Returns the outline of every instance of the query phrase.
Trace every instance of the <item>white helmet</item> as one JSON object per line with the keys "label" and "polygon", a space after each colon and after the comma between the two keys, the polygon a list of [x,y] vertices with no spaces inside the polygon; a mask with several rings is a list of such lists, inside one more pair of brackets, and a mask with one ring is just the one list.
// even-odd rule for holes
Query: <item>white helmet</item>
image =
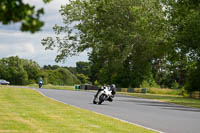
{"label": "white helmet", "polygon": [[112,84],[111,86],[112,88],[116,88],[115,84]]}

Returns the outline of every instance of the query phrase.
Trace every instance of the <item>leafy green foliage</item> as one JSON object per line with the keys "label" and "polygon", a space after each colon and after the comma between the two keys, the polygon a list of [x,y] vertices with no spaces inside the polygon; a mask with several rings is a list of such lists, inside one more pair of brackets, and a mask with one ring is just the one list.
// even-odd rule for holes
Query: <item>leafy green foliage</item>
{"label": "leafy green foliage", "polygon": [[[92,52],[90,53],[91,71],[90,78],[93,83],[96,79],[102,84],[115,82],[124,86],[135,86],[139,85],[148,73],[146,68],[149,67],[150,57],[156,54],[154,50],[160,47],[156,44],[162,44],[163,27],[159,24],[164,18],[161,11],[162,7],[153,0],[149,2],[138,0],[134,1],[130,0],[114,0],[106,1],[102,0],[98,1],[82,1],[76,0],[69,3],[61,8],[60,12],[63,17],[65,26],[54,25],[54,30],[57,35],[62,34],[63,31],[67,35],[62,38],[56,37],[55,40],[51,37],[43,38],[42,44],[46,46],[46,49],[51,49],[58,46],[59,52],[56,61],[61,61],[66,57],[78,54],[86,49],[91,48]],[[149,35],[152,35],[155,39],[150,38]],[[133,76],[133,80],[129,78]],[[134,79],[134,76],[139,79]]]}
{"label": "leafy green foliage", "polygon": [[187,79],[186,83],[185,88],[188,92],[196,91],[200,91],[200,80],[199,76],[200,72],[200,65],[199,63],[195,65],[194,66],[194,67],[189,70]]}
{"label": "leafy green foliage", "polygon": [[4,58],[0,60],[0,78],[5,79],[11,82],[11,84],[13,84],[24,85],[29,83],[36,82],[38,80],[39,76],[39,72],[40,68],[38,64],[35,62],[31,60],[20,59],[20,58],[16,56],[14,57]]}
{"label": "leafy green foliage", "polygon": [[66,69],[64,68],[57,68],[59,69],[51,70],[44,70],[44,73],[47,75],[43,75],[44,79],[47,79],[48,83],[55,85],[72,85],[80,83],[80,82],[77,78],[76,76],[75,76],[70,72]]}
{"label": "leafy green foliage", "polygon": [[179,85],[176,81],[176,79],[173,83],[171,88],[174,89],[178,89],[179,87]]}
{"label": "leafy green foliage", "polygon": [[51,65],[53,66],[49,65],[45,65],[44,64],[43,69],[51,70],[54,70],[60,68],[60,66],[56,65]]}
{"label": "leafy green foliage", "polygon": [[145,80],[144,80],[140,86],[140,88],[150,88],[151,87],[149,83]]}
{"label": "leafy green foliage", "polygon": [[90,71],[90,66],[89,62],[78,61],[80,62],[76,62],[76,72],[80,74],[84,74],[84,75],[88,76]]}
{"label": "leafy green foliage", "polygon": [[200,46],[199,44],[200,40],[199,36],[200,32],[199,23],[200,25],[199,19],[200,21],[200,12],[199,10],[200,6],[200,2],[194,0],[168,1],[167,0],[163,2],[167,5],[166,11],[168,15],[168,21],[170,25],[169,36],[170,39],[169,42],[171,45],[171,47],[170,60],[174,60],[173,61],[176,66],[175,70],[176,69],[178,76],[178,80],[177,80],[180,85],[185,85],[185,89],[189,91],[198,90],[200,87],[198,79],[198,74],[200,51]]}
{"label": "leafy green foliage", "polygon": [[[40,20],[40,16],[45,13],[44,12],[43,8],[36,10],[35,11],[35,6],[29,5],[31,4],[26,4],[21,0],[1,0],[0,3],[0,22],[2,22],[2,24],[7,25],[13,23],[21,22],[21,31],[29,31],[32,33],[39,31],[44,24],[44,22]],[[43,0],[44,3],[47,3],[51,1],[52,0]]]}
{"label": "leafy green foliage", "polygon": [[[64,25],[62,26],[55,25],[53,28],[56,34],[56,38],[48,37],[42,40],[42,44],[48,49],[58,48],[58,54],[56,58],[57,62],[64,60],[70,56],[76,55],[85,50],[90,49],[89,57],[90,65],[90,74],[89,76],[92,83],[97,81],[101,84],[109,84],[114,83],[122,87],[136,87],[143,85],[143,81],[146,81],[150,87],[156,86],[177,88],[177,84],[181,87],[186,86],[186,90],[195,90],[199,89],[197,72],[199,68],[198,64],[200,59],[200,40],[199,36],[200,32],[200,11],[199,9],[200,5],[199,1],[191,0],[175,0],[171,1],[167,0],[152,0],[148,1],[144,0],[94,0],[90,1],[84,0],[75,0],[70,2],[59,10],[63,18]],[[63,37],[63,33],[66,35]]]}
{"label": "leafy green foliage", "polygon": [[85,84],[88,83],[89,78],[83,74],[76,74],[76,76],[81,82],[81,83]]}
{"label": "leafy green foliage", "polygon": [[40,66],[36,62],[31,60],[27,60],[23,59],[23,67],[26,72],[27,72],[28,76],[28,83],[27,81],[28,84],[35,83],[37,82],[40,77]]}
{"label": "leafy green foliage", "polygon": [[149,88],[147,89],[153,88],[157,88],[157,89],[161,87],[154,81],[153,81],[149,83],[149,82],[145,80],[141,83],[140,88]]}
{"label": "leafy green foliage", "polygon": [[0,59],[0,79],[4,79],[10,81],[11,84],[17,85],[21,85],[32,84],[37,83],[40,78],[42,77],[44,81],[44,84],[64,85],[73,85],[77,83],[80,83],[79,79],[66,68],[60,67],[56,65],[50,66],[51,65],[45,66],[44,66],[42,70],[39,65],[34,61],[31,60],[21,59],[17,56],[15,57],[11,57]]}

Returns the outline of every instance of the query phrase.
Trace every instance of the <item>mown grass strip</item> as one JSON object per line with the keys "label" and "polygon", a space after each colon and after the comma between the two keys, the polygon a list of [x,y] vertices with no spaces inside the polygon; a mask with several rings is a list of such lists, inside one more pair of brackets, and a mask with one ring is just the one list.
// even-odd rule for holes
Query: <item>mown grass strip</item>
{"label": "mown grass strip", "polygon": [[[55,89],[69,90],[75,90],[75,86],[65,86],[53,85],[49,84],[47,85],[43,85],[42,88]],[[31,87],[38,88],[38,85],[36,84],[30,84],[32,85],[28,85],[28,87]]]}
{"label": "mown grass strip", "polygon": [[19,88],[14,88],[6,86],[0,86],[0,132],[21,133],[29,132],[34,133],[94,133],[150,133],[155,132],[137,126],[108,117],[94,113],[93,112],[77,108],[55,101],[41,95],[36,91],[31,89]]}

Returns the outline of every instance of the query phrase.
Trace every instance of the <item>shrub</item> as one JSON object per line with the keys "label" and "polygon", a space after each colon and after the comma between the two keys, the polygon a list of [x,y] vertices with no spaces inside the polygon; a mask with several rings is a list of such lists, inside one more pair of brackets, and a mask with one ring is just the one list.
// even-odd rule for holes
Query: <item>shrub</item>
{"label": "shrub", "polygon": [[160,88],[160,86],[154,81],[153,80],[151,87],[152,88]]}
{"label": "shrub", "polygon": [[150,88],[151,87],[149,83],[145,80],[143,80],[142,85],[141,83],[140,88]]}
{"label": "shrub", "polygon": [[162,94],[175,95],[180,95],[181,94],[181,90],[177,89],[179,90],[175,89],[177,90],[165,88],[148,88],[147,91],[147,93],[156,94]]}
{"label": "shrub", "polygon": [[94,83],[95,86],[99,86],[100,84],[96,79]]}
{"label": "shrub", "polygon": [[142,85],[141,83],[140,88],[160,88],[160,87],[154,80],[150,83],[145,80],[143,80]]}
{"label": "shrub", "polygon": [[81,83],[85,84],[86,82],[87,84],[89,79],[86,75],[82,74],[76,74],[77,78],[81,81]]}
{"label": "shrub", "polygon": [[176,81],[176,79],[172,84],[171,88],[174,89],[178,89],[179,87],[179,85]]}

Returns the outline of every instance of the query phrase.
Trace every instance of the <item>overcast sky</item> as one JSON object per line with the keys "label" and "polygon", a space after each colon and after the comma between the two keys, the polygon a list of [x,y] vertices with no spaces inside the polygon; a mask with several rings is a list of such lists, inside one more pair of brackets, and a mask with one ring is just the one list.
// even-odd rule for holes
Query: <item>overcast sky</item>
{"label": "overcast sky", "polygon": [[47,4],[43,4],[42,0],[23,0],[36,6],[37,8],[44,7],[45,11],[45,14],[40,18],[45,21],[45,26],[43,27],[41,32],[37,32],[33,34],[26,32],[22,32],[18,29],[21,27],[17,24],[12,24],[5,26],[0,23],[0,58],[12,56],[19,56],[20,58],[31,59],[39,63],[40,65],[41,66],[50,64],[53,65],[55,64],[65,66],[75,66],[77,61],[87,61],[88,59],[87,52],[85,52],[79,55],[80,56],[72,57],[67,59],[64,64],[62,63],[58,63],[58,64],[54,62],[56,55],[57,55],[56,50],[52,51],[45,51],[45,48],[42,46],[41,41],[44,38],[48,36],[54,36],[54,31],[53,33],[52,27],[56,24],[62,24],[62,19],[59,12],[60,6],[66,4],[68,0],[53,0],[51,3]]}

